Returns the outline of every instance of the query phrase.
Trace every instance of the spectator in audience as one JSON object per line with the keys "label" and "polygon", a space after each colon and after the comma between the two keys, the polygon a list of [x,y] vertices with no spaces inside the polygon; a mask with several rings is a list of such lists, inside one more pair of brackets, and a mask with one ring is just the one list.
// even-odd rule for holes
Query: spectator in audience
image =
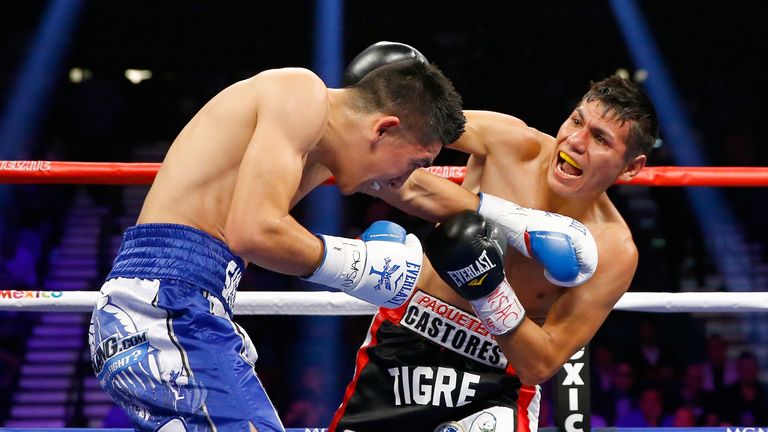
{"label": "spectator in audience", "polygon": [[676,375],[676,362],[671,350],[660,342],[657,335],[657,330],[652,321],[646,319],[639,322],[638,333],[639,341],[635,348],[631,354],[630,359],[634,367],[636,375],[639,381],[648,386],[652,385],[661,389],[673,382]]}
{"label": "spectator in audience", "polygon": [[613,385],[615,365],[613,348],[606,343],[597,342],[590,345],[591,365],[590,377],[591,385],[591,393],[592,409],[593,413],[600,413],[604,418],[606,414],[605,409],[611,404],[613,393]]}
{"label": "spectator in audience", "polygon": [[3,263],[8,280],[9,288],[27,290],[34,289],[38,289],[37,263],[39,259],[40,251],[42,240],[39,235],[32,229],[27,228],[21,230],[14,236],[14,240],[6,245],[6,249],[3,254]]}
{"label": "spectator in audience", "polygon": [[607,419],[608,424],[615,424],[617,420],[626,416],[632,411],[635,394],[636,379],[632,365],[628,362],[624,361],[619,361],[614,368],[611,397],[609,405],[602,410],[597,412]]}
{"label": "spectator in audience", "polygon": [[722,402],[722,419],[733,425],[744,426],[765,426],[768,422],[768,395],[766,391],[766,385],[759,378],[759,369],[757,357],[750,351],[744,351],[739,357],[737,362],[738,376],[736,383],[727,386],[720,401]]}
{"label": "spectator in audience", "polygon": [[685,406],[681,406],[676,409],[671,417],[666,419],[663,425],[665,427],[696,427],[698,424],[695,417],[697,417],[692,408]]}
{"label": "spectator in audience", "polygon": [[679,386],[673,400],[673,406],[687,408],[692,412],[697,423],[702,424],[709,413],[713,412],[715,402],[713,394],[704,388],[703,372],[701,364],[690,364],[685,369],[680,381]]}
{"label": "spectator in audience", "polygon": [[323,399],[323,389],[327,384],[327,377],[324,372],[317,366],[312,365],[306,367],[302,372],[300,383],[300,390],[296,393],[301,395],[290,404],[288,410],[282,419],[284,423],[287,427],[304,427],[322,424],[328,424],[330,421],[330,415],[334,407],[329,406],[329,401]]}
{"label": "spectator in audience", "polygon": [[641,392],[637,400],[636,407],[627,414],[617,418],[615,424],[616,427],[661,427],[666,419],[662,418],[664,414],[662,394],[660,390],[652,387],[648,387]]}
{"label": "spectator in audience", "polygon": [[726,386],[735,382],[737,377],[736,362],[728,359],[728,343],[719,334],[714,334],[707,337],[706,354],[706,359],[702,367],[703,378],[704,382],[703,387],[707,390],[719,394],[723,391]]}

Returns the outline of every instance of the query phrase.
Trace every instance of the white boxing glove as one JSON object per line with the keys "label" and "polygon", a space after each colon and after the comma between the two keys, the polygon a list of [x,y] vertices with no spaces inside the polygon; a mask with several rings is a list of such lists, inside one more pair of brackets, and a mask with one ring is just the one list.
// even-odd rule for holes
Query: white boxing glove
{"label": "white boxing glove", "polygon": [[481,193],[478,213],[496,223],[505,231],[508,243],[527,257],[534,258],[544,266],[546,279],[556,285],[568,287],[577,286],[589,280],[597,269],[598,257],[597,245],[590,231],[580,222],[572,218],[555,213],[522,207],[516,204],[486,193]]}
{"label": "white boxing glove", "polygon": [[399,307],[408,299],[415,285],[422,267],[423,257],[421,243],[415,235],[406,233],[402,227],[389,221],[376,221],[361,235],[361,239],[353,239],[324,235],[319,235],[325,246],[324,256],[322,262],[312,275],[304,279],[338,289],[374,305],[389,308]]}

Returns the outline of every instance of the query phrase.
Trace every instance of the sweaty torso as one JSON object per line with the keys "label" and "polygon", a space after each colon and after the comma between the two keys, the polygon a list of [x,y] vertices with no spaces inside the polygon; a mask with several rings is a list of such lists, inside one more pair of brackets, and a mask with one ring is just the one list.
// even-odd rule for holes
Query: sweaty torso
{"label": "sweaty torso", "polygon": [[[549,206],[545,198],[550,193],[545,175],[555,146],[554,138],[527,126],[522,137],[530,141],[526,152],[514,151],[494,146],[494,151],[485,157],[471,156],[467,165],[467,173],[463,186],[474,192],[486,192],[527,207],[556,212],[574,217]],[[541,326],[551,306],[565,288],[550,284],[543,275],[543,267],[534,260],[527,258],[510,246],[505,259],[505,270],[507,279],[526,310],[526,316]],[[610,225],[624,224],[623,219],[604,193],[592,206],[591,210],[577,218],[589,228],[599,243],[600,233]],[[459,296],[439,278],[428,262],[419,280],[420,289],[467,310],[472,310],[468,302]],[[605,265],[610,258],[600,256],[601,264]]]}
{"label": "sweaty torso", "polygon": [[[145,201],[137,223],[174,223],[195,227],[225,241],[224,229],[241,161],[258,124],[260,107],[265,101],[259,88],[261,84],[258,76],[236,83],[225,89],[208,102],[183,129],[172,144]],[[318,165],[308,164],[304,155],[302,180],[291,202],[291,206],[329,176],[327,169]],[[264,163],[270,163],[269,157],[265,154]],[[248,180],[258,182],[258,177]]]}

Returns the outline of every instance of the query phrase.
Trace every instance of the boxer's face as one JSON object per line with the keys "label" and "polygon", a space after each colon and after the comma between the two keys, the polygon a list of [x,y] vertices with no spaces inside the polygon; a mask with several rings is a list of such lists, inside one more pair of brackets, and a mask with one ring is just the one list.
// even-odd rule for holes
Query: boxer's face
{"label": "boxer's face", "polygon": [[358,151],[346,153],[344,159],[345,163],[338,167],[335,172],[337,185],[342,193],[346,195],[358,192],[365,192],[377,187],[400,188],[415,169],[430,166],[443,146],[438,140],[427,143],[419,142],[419,134],[402,126],[399,118],[392,116],[374,117],[367,140]]}
{"label": "boxer's face", "polygon": [[347,169],[337,175],[337,183],[342,193],[347,194],[358,192],[364,192],[377,187],[400,188],[411,174],[416,169],[430,166],[443,146],[438,140],[428,144],[419,143],[412,134],[404,133],[388,133],[370,144],[364,152],[351,156]]}
{"label": "boxer's face", "polygon": [[551,189],[559,195],[574,197],[595,195],[601,193],[609,187],[620,177],[630,179],[645,164],[645,156],[638,156],[628,161],[626,157],[628,148],[626,142],[632,122],[621,123],[615,116],[613,111],[605,111],[598,101],[586,102],[582,101],[561,126],[556,137],[556,146],[548,173],[548,182]]}
{"label": "boxer's face", "polygon": [[414,170],[430,166],[442,147],[438,141],[425,145],[418,143],[414,140],[404,137],[397,137],[381,145],[376,151],[376,160],[373,167],[365,173],[365,177],[361,183],[362,191],[366,190],[374,181],[382,187],[397,189],[401,187]]}

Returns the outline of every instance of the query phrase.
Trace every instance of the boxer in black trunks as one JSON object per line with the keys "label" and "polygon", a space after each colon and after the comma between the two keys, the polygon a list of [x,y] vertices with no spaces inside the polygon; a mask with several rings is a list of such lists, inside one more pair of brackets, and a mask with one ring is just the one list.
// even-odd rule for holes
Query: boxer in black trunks
{"label": "boxer in black trunks", "polygon": [[[658,123],[652,103],[638,86],[615,75],[592,85],[554,137],[531,128],[517,118],[493,112],[464,111],[468,121],[465,134],[450,147],[470,154],[463,188],[480,195],[464,208],[474,208],[502,228],[511,247],[504,259],[505,278],[498,288],[470,300],[443,281],[446,277],[458,285],[491,283],[483,275],[490,266],[482,260],[454,275],[441,278],[426,259],[414,296],[399,310],[378,312],[359,352],[354,376],[329,431],[369,432],[382,430],[453,431],[510,430],[520,431],[536,430],[538,413],[538,385],[553,375],[571,356],[592,338],[620,297],[626,292],[636,270],[638,255],[630,230],[605,192],[617,180],[629,180],[641,170],[658,135]],[[401,188],[384,187],[369,192],[406,211],[436,222],[445,220],[457,207],[444,203],[443,196],[457,197],[454,184],[418,169]],[[578,276],[563,278],[556,266],[567,260],[530,251],[541,237],[531,234],[531,221],[556,219],[576,243]],[[584,256],[579,241],[580,233],[591,234],[601,265],[588,271],[590,256]],[[506,308],[498,309],[498,299],[504,299]],[[483,331],[491,333],[489,340],[483,339]]]}

